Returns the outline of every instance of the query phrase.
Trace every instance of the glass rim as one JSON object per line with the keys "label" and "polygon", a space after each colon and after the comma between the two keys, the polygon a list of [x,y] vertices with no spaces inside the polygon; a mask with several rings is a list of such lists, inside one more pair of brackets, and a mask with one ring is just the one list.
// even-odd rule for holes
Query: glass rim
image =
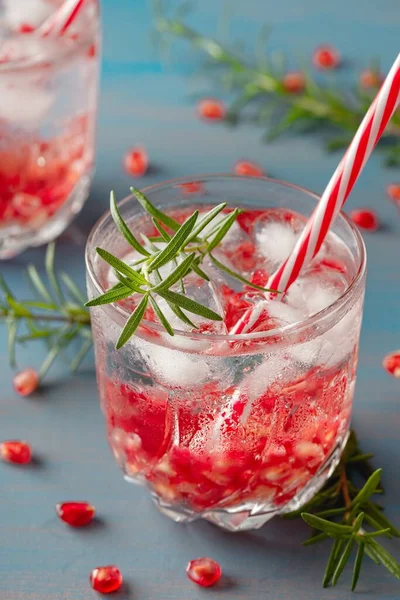
{"label": "glass rim", "polygon": [[[228,334],[190,332],[173,328],[174,334],[183,337],[214,342],[232,341],[230,342],[262,341],[301,332],[310,328],[316,327],[319,323],[328,317],[332,317],[350,302],[353,293],[358,291],[366,271],[366,248],[362,237],[357,227],[346,214],[340,211],[338,217],[342,218],[350,229],[356,241],[360,262],[359,266],[351,282],[342,294],[331,304],[314,314],[298,322],[285,325],[266,331],[252,333]],[[209,180],[240,180],[250,182],[263,181],[304,193],[318,201],[321,197],[306,188],[285,181],[264,176],[260,177],[243,176],[227,173],[217,173],[175,178],[148,186],[140,190],[144,193],[172,187],[191,182],[205,182]],[[95,234],[107,221],[113,221],[109,208],[95,223],[87,239],[85,250],[85,259],[86,269],[93,284],[100,295],[106,291],[98,280],[94,266],[89,256]],[[115,303],[101,306],[99,308],[108,309],[128,319],[131,313]],[[151,321],[143,320],[145,327],[159,333],[163,333],[170,337],[162,325]],[[118,202],[119,209],[135,197],[131,194]],[[151,340],[152,343],[157,343],[157,338]],[[136,333],[140,335],[139,329]]]}
{"label": "glass rim", "polygon": [[[92,27],[88,27],[85,34],[74,41],[74,44],[70,47],[65,48],[65,50],[57,54],[56,58],[46,57],[39,55],[27,58],[12,59],[8,61],[0,63],[0,74],[6,74],[19,73],[31,70],[45,66],[52,66],[56,67],[66,61],[71,60],[90,44],[90,42],[95,40],[99,30],[100,16],[98,12],[96,18],[93,23]],[[30,33],[16,33],[15,37],[29,36],[40,37],[34,32]]]}

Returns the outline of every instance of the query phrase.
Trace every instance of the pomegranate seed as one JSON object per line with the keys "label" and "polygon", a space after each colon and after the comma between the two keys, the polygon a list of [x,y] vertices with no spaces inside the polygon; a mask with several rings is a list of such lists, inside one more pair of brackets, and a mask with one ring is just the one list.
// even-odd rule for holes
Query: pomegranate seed
{"label": "pomegranate seed", "polygon": [[338,67],[341,61],[341,58],[339,53],[336,49],[331,46],[327,45],[323,45],[316,49],[313,54],[312,61],[315,67],[319,69],[332,69]]}
{"label": "pomegranate seed", "polygon": [[367,69],[362,71],[360,75],[360,84],[364,89],[377,88],[381,85],[382,81],[382,76],[376,71],[371,69]]}
{"label": "pomegranate seed", "polygon": [[34,369],[28,368],[16,374],[13,379],[13,385],[15,390],[19,395],[24,396],[28,396],[35,392],[39,386],[39,378],[38,374]]}
{"label": "pomegranate seed", "polygon": [[30,462],[32,455],[30,446],[26,442],[15,440],[10,441],[5,441],[0,444],[0,456],[4,461],[17,464],[26,464]]}
{"label": "pomegranate seed", "polygon": [[204,119],[208,120],[212,120],[216,121],[225,119],[226,113],[226,109],[225,105],[222,101],[214,99],[204,99],[198,103],[197,110],[199,116]]}
{"label": "pomegranate seed", "polygon": [[379,219],[377,214],[375,211],[368,209],[357,209],[350,212],[350,217],[353,221],[358,227],[367,231],[374,231],[378,229],[379,225]]}
{"label": "pomegranate seed", "polygon": [[124,167],[126,172],[130,175],[134,177],[141,177],[147,172],[148,168],[148,156],[146,150],[142,147],[134,147],[125,154],[124,161]]}
{"label": "pomegranate seed", "polygon": [[387,186],[387,190],[386,190],[388,195],[392,200],[400,205],[400,184],[391,184]]}
{"label": "pomegranate seed", "polygon": [[385,370],[391,375],[396,378],[400,378],[400,350],[389,354],[385,356],[382,363]]}
{"label": "pomegranate seed", "polygon": [[80,527],[89,524],[93,519],[95,512],[95,507],[86,502],[65,502],[56,504],[56,510],[58,517],[72,527]]}
{"label": "pomegranate seed", "polygon": [[269,278],[269,274],[268,273],[265,269],[259,268],[253,274],[251,278],[252,283],[261,287],[265,287],[267,283]]}
{"label": "pomegranate seed", "polygon": [[114,565],[109,565],[107,566],[97,567],[90,573],[90,583],[92,588],[99,593],[106,594],[117,591],[121,587],[123,580],[122,575],[119,569]]}
{"label": "pomegranate seed", "polygon": [[284,88],[286,92],[291,93],[297,93],[301,92],[304,88],[305,84],[305,79],[304,74],[300,71],[287,72],[284,76],[282,82]]}
{"label": "pomegranate seed", "polygon": [[220,565],[215,561],[209,558],[204,557],[193,560],[189,562],[186,571],[188,578],[195,583],[203,587],[209,587],[215,584],[220,578],[222,573]]}
{"label": "pomegranate seed", "polygon": [[179,187],[181,188],[184,194],[204,193],[204,187],[202,182],[192,181],[191,182],[181,183]]}
{"label": "pomegranate seed", "polygon": [[97,52],[96,45],[94,44],[92,44],[89,48],[87,52],[87,57],[89,58],[93,58],[96,56]]}
{"label": "pomegranate seed", "polygon": [[18,29],[18,33],[23,34],[28,33],[33,33],[31,32],[35,31],[35,27],[27,23],[21,23]]}
{"label": "pomegranate seed", "polygon": [[242,160],[237,162],[234,167],[234,174],[242,176],[251,176],[258,177],[265,176],[265,173],[261,167],[254,162]]}

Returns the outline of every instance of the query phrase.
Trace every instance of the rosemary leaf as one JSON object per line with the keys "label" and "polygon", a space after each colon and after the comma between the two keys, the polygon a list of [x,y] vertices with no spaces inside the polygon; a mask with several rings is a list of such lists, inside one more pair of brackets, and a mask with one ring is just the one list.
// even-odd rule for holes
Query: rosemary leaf
{"label": "rosemary leaf", "polygon": [[354,591],[356,587],[358,581],[364,555],[365,543],[361,542],[358,547],[356,558],[354,563],[352,580],[351,587],[351,591]]}
{"label": "rosemary leaf", "polygon": [[110,196],[110,209],[111,215],[119,231],[125,239],[136,251],[145,256],[150,256],[149,252],[144,248],[142,246],[133,234],[123,219],[119,211],[116,200],[114,191],[111,191]]}
{"label": "rosemary leaf", "polygon": [[165,225],[171,230],[176,232],[181,226],[179,223],[158,209],[137,189],[131,186],[131,192],[136,198],[147,213]]}
{"label": "rosemary leaf", "polygon": [[143,296],[141,301],[135,309],[125,325],[116,344],[116,349],[120,349],[132,336],[135,332],[139,325],[143,317],[147,307],[149,298],[148,294]]}

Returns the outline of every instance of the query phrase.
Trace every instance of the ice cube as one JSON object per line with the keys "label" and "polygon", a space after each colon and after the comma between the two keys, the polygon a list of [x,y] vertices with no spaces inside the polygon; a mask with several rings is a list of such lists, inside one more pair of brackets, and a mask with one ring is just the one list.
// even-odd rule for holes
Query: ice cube
{"label": "ice cube", "polygon": [[326,308],[332,304],[342,295],[346,288],[347,284],[343,275],[337,272],[332,272],[328,274],[325,272],[315,274],[310,274],[300,278],[292,284],[286,295],[286,301],[288,305],[303,310],[306,315],[311,316]]}
{"label": "ice cube", "polygon": [[269,270],[272,272],[288,257],[294,247],[299,236],[299,233],[295,232],[291,226],[282,222],[274,221],[263,221],[258,227],[256,231],[257,250],[265,257]]}
{"label": "ice cube", "polygon": [[55,97],[54,93],[41,87],[23,83],[13,86],[9,84],[9,79],[5,78],[0,84],[0,119],[7,121],[11,124],[33,130],[37,128],[40,122],[48,112],[54,103]]}

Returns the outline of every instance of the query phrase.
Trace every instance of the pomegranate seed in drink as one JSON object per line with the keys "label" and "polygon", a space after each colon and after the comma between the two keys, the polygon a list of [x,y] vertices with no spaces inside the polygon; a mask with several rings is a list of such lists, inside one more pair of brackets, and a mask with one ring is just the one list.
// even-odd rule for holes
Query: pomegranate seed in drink
{"label": "pomegranate seed in drink", "polygon": [[189,562],[187,566],[186,571],[188,578],[195,583],[203,587],[210,587],[217,583],[220,578],[222,573],[220,565],[215,561],[209,558],[201,558],[195,559]]}
{"label": "pomegranate seed in drink", "polygon": [[26,464],[30,462],[32,456],[31,449],[28,443],[18,440],[13,440],[9,441],[4,441],[0,443],[0,456],[4,461],[16,464]]}
{"label": "pomegranate seed in drink", "polygon": [[28,33],[32,33],[34,30],[35,32],[35,27],[28,23],[21,23],[18,29],[18,33],[23,34]]}
{"label": "pomegranate seed in drink", "polygon": [[198,115],[202,118],[206,120],[218,121],[224,119],[226,115],[226,109],[225,105],[222,101],[214,99],[204,99],[198,103],[197,108]]}
{"label": "pomegranate seed in drink", "polygon": [[361,229],[368,231],[376,231],[379,226],[379,219],[377,214],[375,211],[368,209],[356,209],[350,212],[350,217],[355,224]]}
{"label": "pomegranate seed in drink", "polygon": [[147,172],[149,163],[147,154],[146,150],[142,147],[134,147],[125,154],[124,161],[124,168],[128,175],[135,177],[139,177],[143,176]]}
{"label": "pomegranate seed in drink", "polygon": [[109,565],[107,566],[97,567],[90,573],[90,583],[92,588],[96,591],[103,594],[108,594],[117,591],[121,586],[123,582],[123,578],[119,569],[114,565]]}
{"label": "pomegranate seed in drink", "polygon": [[241,176],[250,176],[259,177],[267,175],[262,168],[254,162],[243,160],[236,162],[234,169],[234,174]]}
{"label": "pomegranate seed in drink", "polygon": [[391,353],[385,356],[382,363],[385,370],[391,375],[396,378],[400,378],[400,350]]}
{"label": "pomegranate seed in drink", "polygon": [[203,193],[204,191],[204,186],[202,182],[196,181],[191,181],[189,182],[183,183],[179,186],[182,190],[183,194],[194,194]]}
{"label": "pomegranate seed in drink", "polygon": [[329,45],[324,45],[319,47],[315,50],[313,54],[312,61],[315,67],[319,69],[333,69],[339,66],[341,59],[339,52],[336,49]]}
{"label": "pomegranate seed in drink", "polygon": [[34,369],[28,368],[18,373],[14,376],[13,381],[14,388],[17,393],[22,396],[28,396],[35,392],[39,386],[39,375]]}
{"label": "pomegranate seed in drink", "polygon": [[59,518],[72,527],[80,527],[89,524],[93,519],[95,512],[95,507],[86,502],[65,502],[56,504],[56,511]]}
{"label": "pomegranate seed in drink", "polygon": [[304,74],[300,71],[292,71],[294,72],[289,72],[284,75],[282,82],[284,88],[286,92],[291,93],[298,93],[304,90],[305,84],[305,79]]}
{"label": "pomegranate seed in drink", "polygon": [[362,71],[360,75],[360,84],[362,88],[366,89],[377,88],[381,85],[382,81],[382,76],[376,71],[372,69],[367,69]]}

